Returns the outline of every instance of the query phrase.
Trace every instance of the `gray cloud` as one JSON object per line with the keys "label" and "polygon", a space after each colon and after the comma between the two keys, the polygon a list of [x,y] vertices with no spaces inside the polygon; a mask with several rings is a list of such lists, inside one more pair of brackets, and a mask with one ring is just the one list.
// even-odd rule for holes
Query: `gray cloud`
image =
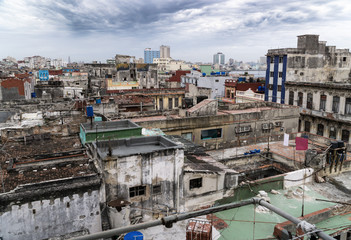
{"label": "gray cloud", "polygon": [[[28,53],[41,50],[43,54],[53,54],[57,51],[67,51],[71,55],[76,54],[87,60],[98,58],[108,58],[119,52],[138,56],[142,56],[142,52],[145,47],[157,48],[161,44],[171,44],[172,54],[175,58],[197,61],[210,61],[213,52],[222,51],[229,57],[240,59],[258,57],[264,55],[269,47],[294,47],[296,43],[296,35],[308,33],[320,34],[323,39],[329,41],[338,46],[349,48],[349,43],[344,39],[349,39],[351,34],[344,29],[351,21],[349,14],[351,10],[351,3],[347,0],[318,0],[300,1],[247,0],[243,1],[225,0],[218,1],[208,0],[199,0],[195,1],[181,0],[176,1],[168,0],[95,0],[0,0],[0,34],[0,52],[9,55],[20,54],[20,51]],[[25,42],[26,49],[21,48]]]}

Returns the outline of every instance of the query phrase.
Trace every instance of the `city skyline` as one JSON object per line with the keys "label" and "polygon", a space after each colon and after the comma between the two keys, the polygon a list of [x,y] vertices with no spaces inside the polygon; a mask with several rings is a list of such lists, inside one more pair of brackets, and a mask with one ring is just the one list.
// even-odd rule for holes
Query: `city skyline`
{"label": "city skyline", "polygon": [[351,2],[341,0],[327,1],[314,0],[310,1],[282,1],[279,5],[270,0],[264,1],[244,1],[240,2],[228,1],[214,1],[203,0],[190,2],[182,0],[176,2],[166,1],[114,1],[110,0],[88,1],[56,1],[22,0],[16,1],[0,0],[0,30],[1,34],[0,47],[2,57],[11,56],[19,60],[27,56],[39,55],[47,57],[67,59],[69,55],[72,61],[81,61],[90,62],[94,60],[101,61],[112,58],[117,54],[126,54],[142,58],[145,48],[157,49],[162,45],[169,45],[172,50],[172,58],[195,62],[212,62],[213,53],[222,52],[229,58],[246,61],[256,61],[270,49],[295,46],[296,35],[311,34],[320,34],[320,40],[326,40],[328,45],[335,45],[341,48],[350,48],[351,44],[347,41],[351,35],[345,28],[351,20],[347,13],[351,10]]}

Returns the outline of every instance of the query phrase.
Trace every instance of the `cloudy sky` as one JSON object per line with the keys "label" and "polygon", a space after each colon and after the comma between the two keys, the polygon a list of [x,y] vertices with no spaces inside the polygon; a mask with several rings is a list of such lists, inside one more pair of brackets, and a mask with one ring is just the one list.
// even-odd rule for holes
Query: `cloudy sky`
{"label": "cloudy sky", "polygon": [[269,48],[296,47],[296,35],[309,34],[320,34],[320,40],[326,40],[328,45],[335,45],[339,48],[351,48],[351,0],[278,0],[195,0],[191,1],[187,0],[0,0],[0,58],[12,56],[19,60],[26,56],[39,55],[54,58],[62,58],[67,61],[68,56],[74,61],[82,61],[89,62],[93,60],[103,61],[118,54],[125,54],[143,58],[143,50],[148,47],[158,51],[160,45],[171,45],[171,58],[192,61],[211,62],[213,54],[221,50],[226,56],[226,62],[229,58],[246,61],[256,61],[260,56],[264,56]]}

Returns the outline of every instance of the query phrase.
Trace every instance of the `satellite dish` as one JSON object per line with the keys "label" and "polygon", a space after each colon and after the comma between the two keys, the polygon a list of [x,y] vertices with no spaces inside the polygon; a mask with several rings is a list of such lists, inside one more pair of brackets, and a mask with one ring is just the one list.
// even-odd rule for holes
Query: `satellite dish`
{"label": "satellite dish", "polygon": [[135,231],[127,233],[124,237],[124,240],[143,240],[143,234],[141,232],[137,231]]}

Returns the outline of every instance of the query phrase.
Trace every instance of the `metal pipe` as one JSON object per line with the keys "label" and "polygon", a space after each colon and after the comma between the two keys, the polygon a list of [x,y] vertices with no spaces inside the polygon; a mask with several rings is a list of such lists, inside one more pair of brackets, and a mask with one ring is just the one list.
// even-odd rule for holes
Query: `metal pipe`
{"label": "metal pipe", "polygon": [[[269,209],[279,215],[297,225],[298,224],[303,221],[291,215],[272,205],[267,202],[263,199],[259,198],[254,198],[256,202],[257,203]],[[325,240],[336,240],[336,239],[332,237],[321,231],[317,231],[316,234],[320,237]],[[317,230],[316,228],[315,230]]]}
{"label": "metal pipe", "polygon": [[169,228],[172,227],[173,223],[184,220],[203,215],[205,215],[222,211],[247,205],[253,204],[256,201],[253,199],[243,201],[234,203],[232,203],[218,206],[192,212],[189,213],[173,215],[165,217],[159,220],[150,221],[150,222],[132,225],[125,227],[118,228],[92,234],[70,239],[73,240],[93,240],[102,238],[106,238],[119,235],[133,231],[154,227],[160,225],[164,225]]}
{"label": "metal pipe", "polygon": [[[119,235],[133,231],[138,230],[154,227],[160,225],[164,225],[168,228],[172,227],[173,223],[203,215],[205,215],[222,211],[252,204],[258,204],[263,206],[269,209],[279,215],[295,224],[298,224],[303,221],[289,214],[270,204],[261,198],[254,197],[250,199],[239,202],[222,205],[192,212],[189,213],[173,215],[165,217],[159,220],[150,221],[150,222],[132,225],[125,227],[118,228],[92,234],[70,239],[73,240],[93,240],[102,238],[106,238]],[[321,238],[325,240],[336,240],[318,229],[314,229],[314,232]]]}

